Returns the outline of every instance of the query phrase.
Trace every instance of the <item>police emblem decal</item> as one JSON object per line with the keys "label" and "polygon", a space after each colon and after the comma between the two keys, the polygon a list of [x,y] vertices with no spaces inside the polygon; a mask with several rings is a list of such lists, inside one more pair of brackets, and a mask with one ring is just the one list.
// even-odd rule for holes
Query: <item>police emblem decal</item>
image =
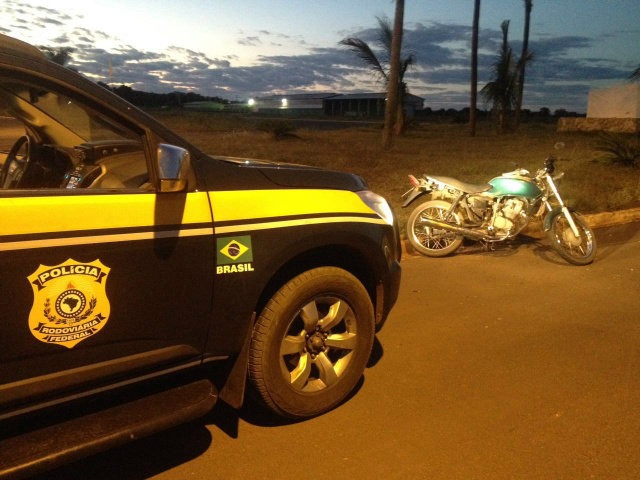
{"label": "police emblem decal", "polygon": [[81,341],[98,333],[105,325],[109,318],[110,304],[106,294],[106,282],[110,269],[97,260],[87,263],[81,263],[70,259],[57,266],[41,265],[28,279],[34,291],[34,304],[29,316],[29,329],[35,338],[45,343],[62,345],[68,348],[72,348]]}
{"label": "police emblem decal", "polygon": [[251,263],[253,260],[253,252],[250,234],[244,236],[217,238],[217,265],[216,272],[217,274],[250,272],[254,271]]}

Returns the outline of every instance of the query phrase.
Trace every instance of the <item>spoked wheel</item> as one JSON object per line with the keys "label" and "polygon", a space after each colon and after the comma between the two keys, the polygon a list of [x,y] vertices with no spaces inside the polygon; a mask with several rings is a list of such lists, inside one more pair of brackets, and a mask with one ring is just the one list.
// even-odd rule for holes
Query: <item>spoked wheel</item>
{"label": "spoked wheel", "polygon": [[551,222],[551,228],[547,231],[547,235],[552,247],[564,260],[574,265],[586,265],[592,263],[596,254],[596,244],[595,237],[592,230],[581,217],[574,212],[570,213],[579,232],[580,236],[576,237],[567,219],[562,212],[558,212],[553,218]]}
{"label": "spoked wheel", "polygon": [[308,271],[291,280],[274,295],[263,311],[255,327],[251,345],[249,376],[261,401],[276,413],[293,418],[304,418],[322,413],[336,406],[354,387],[363,372],[371,351],[374,335],[374,320],[373,307],[366,289],[354,276],[342,269],[331,267],[324,267]]}
{"label": "spoked wheel", "polygon": [[[424,203],[415,208],[409,217],[407,225],[407,234],[410,242],[417,251],[428,256],[439,257],[447,255],[455,251],[461,244],[464,236],[445,230],[434,228],[423,223],[424,219],[430,219],[444,221],[446,215],[451,205],[447,202],[439,200],[433,200]],[[455,213],[451,216],[458,225],[460,224],[459,217]]]}

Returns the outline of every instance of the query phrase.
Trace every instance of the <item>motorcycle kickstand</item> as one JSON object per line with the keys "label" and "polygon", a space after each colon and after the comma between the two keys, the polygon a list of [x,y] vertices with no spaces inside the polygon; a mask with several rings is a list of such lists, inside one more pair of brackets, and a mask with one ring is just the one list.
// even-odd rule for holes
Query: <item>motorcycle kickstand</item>
{"label": "motorcycle kickstand", "polygon": [[483,248],[483,251],[488,252],[495,251],[494,242],[490,242],[482,240],[479,240]]}

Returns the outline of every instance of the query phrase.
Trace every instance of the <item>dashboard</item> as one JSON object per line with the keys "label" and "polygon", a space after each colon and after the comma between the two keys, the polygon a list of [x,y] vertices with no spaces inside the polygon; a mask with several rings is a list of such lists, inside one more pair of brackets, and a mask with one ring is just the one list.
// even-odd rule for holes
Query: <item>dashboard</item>
{"label": "dashboard", "polygon": [[127,188],[125,189],[144,188],[150,182],[144,152],[140,142],[130,141],[104,141],[102,142],[84,143],[73,148],[74,166],[66,172],[60,186],[69,189],[81,188],[102,189]]}

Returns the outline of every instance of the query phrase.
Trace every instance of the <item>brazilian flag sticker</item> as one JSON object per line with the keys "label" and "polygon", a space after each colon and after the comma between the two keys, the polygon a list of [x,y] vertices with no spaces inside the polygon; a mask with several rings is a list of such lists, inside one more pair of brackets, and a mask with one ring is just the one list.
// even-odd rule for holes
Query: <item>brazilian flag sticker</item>
{"label": "brazilian flag sticker", "polygon": [[250,235],[242,236],[218,238],[217,241],[217,264],[220,265],[240,263],[244,263],[253,261],[251,239]]}

